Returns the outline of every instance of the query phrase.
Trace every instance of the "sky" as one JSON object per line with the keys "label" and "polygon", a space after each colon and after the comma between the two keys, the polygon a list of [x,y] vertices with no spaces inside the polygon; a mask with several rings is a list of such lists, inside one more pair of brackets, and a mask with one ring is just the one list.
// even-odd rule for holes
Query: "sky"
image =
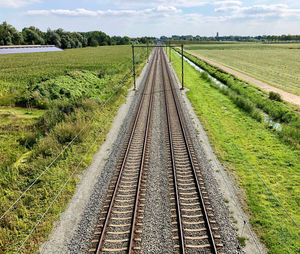
{"label": "sky", "polygon": [[68,31],[78,31],[82,32],[96,30],[100,30],[110,35],[127,35],[132,37],[141,36],[155,36],[188,35],[215,36],[218,31],[220,36],[229,35],[253,35],[280,34],[300,34],[300,0],[294,0],[180,0],[74,0],[0,0],[0,22],[6,21],[20,30],[24,27],[33,25],[45,31],[49,28],[53,29],[62,28]]}

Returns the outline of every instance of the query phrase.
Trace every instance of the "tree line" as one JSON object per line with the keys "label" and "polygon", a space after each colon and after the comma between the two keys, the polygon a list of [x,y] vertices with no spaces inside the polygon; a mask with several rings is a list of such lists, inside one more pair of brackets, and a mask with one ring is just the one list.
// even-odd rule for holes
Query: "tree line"
{"label": "tree line", "polygon": [[55,30],[48,29],[46,33],[42,31],[36,27],[32,26],[23,28],[21,32],[6,22],[3,22],[0,26],[0,46],[13,45],[54,45],[60,48],[65,49],[74,48],[78,48],[90,46],[97,47],[95,46],[116,45],[127,45],[133,43],[131,42],[144,44],[148,43],[152,43],[155,39],[154,37],[150,37],[130,38],[127,36],[122,37],[120,36],[113,36],[111,37],[105,33],[101,31],[81,32],[67,32],[60,28]]}
{"label": "tree line", "polygon": [[208,37],[202,36],[196,35],[198,36],[187,35],[181,36],[177,35],[173,35],[170,37],[162,36],[159,38],[163,41],[216,41],[229,41],[250,42],[287,42],[300,41],[300,35],[274,35],[252,36],[222,36]]}

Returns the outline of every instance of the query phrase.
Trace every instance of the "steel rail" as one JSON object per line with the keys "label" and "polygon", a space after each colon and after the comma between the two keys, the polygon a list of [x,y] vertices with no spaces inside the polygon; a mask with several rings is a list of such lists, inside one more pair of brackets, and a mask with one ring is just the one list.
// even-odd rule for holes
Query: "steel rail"
{"label": "steel rail", "polygon": [[133,126],[131,130],[129,141],[127,145],[126,151],[124,156],[123,159],[119,174],[115,186],[107,214],[106,215],[103,227],[101,233],[99,241],[97,245],[96,254],[100,254],[104,243],[105,234],[108,226],[112,211],[121,180],[127,160],[129,152],[132,142],[136,128],[141,111],[143,103],[145,96],[146,86],[150,79],[153,68],[154,68],[157,57],[157,52],[155,56],[153,59],[146,79],[144,88],[142,94],[142,96],[139,102],[138,108]]}
{"label": "steel rail", "polygon": [[[165,78],[164,72],[164,68],[162,66],[162,75],[163,83],[165,87],[164,92],[164,97],[166,112],[168,130],[168,134],[170,146],[171,159],[173,176],[175,194],[177,219],[178,219],[178,227],[180,242],[181,253],[185,253],[185,247],[184,236],[182,220],[180,206],[179,194],[177,181],[176,168],[174,156],[173,142],[172,137],[172,131],[171,127],[169,110],[168,106],[168,102],[166,93]],[[162,51],[161,52],[161,59],[164,57]],[[161,60],[161,65],[163,66],[163,60]]]}
{"label": "steel rail", "polygon": [[137,188],[135,200],[133,217],[132,222],[130,235],[129,248],[128,253],[131,254],[133,253],[135,229],[138,211],[139,200],[140,196],[141,184],[144,171],[146,152],[148,139],[149,137],[149,129],[152,116],[152,112],[154,96],[154,89],[156,82],[155,78],[156,78],[157,65],[154,66],[154,70],[152,84],[150,95],[149,105],[148,108],[145,132],[144,137],[143,147],[142,158],[141,160],[139,174]]}
{"label": "steel rail", "polygon": [[[207,229],[209,237],[209,239],[213,253],[218,254],[216,245],[212,231],[212,228],[210,224],[207,211],[205,205],[199,182],[197,174],[194,163],[192,157],[190,147],[187,138],[187,134],[185,129],[183,117],[182,117],[179,105],[177,96],[175,95],[174,88],[173,79],[172,79],[166,62],[165,55],[163,55],[163,61],[164,61],[169,82],[175,105],[176,110],[181,128],[184,139],[184,141],[187,151],[189,159],[191,165],[194,178],[195,179],[197,192],[200,200],[202,213],[203,212],[205,225]],[[179,196],[175,198],[179,199]]]}

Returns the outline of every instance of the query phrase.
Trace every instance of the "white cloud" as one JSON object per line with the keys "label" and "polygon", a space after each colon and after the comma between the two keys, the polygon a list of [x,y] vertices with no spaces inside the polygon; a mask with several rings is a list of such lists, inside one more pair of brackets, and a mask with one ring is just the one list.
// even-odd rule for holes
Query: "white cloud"
{"label": "white cloud", "polygon": [[175,13],[179,13],[182,11],[173,6],[164,6],[162,5],[155,8],[151,8],[139,10],[102,10],[92,11],[81,8],[73,10],[62,9],[44,10],[31,10],[27,11],[27,14],[32,15],[50,15],[71,16],[75,17],[78,16],[113,16],[118,16],[116,17],[125,16],[143,16],[148,17],[146,16],[161,15]]}
{"label": "white cloud", "polygon": [[[210,2],[206,0],[173,0],[171,3],[173,6],[182,7],[194,7],[207,5]],[[158,0],[155,2],[158,2],[162,4],[166,5],[170,4],[170,2],[169,0]]]}
{"label": "white cloud", "polygon": [[[138,9],[120,9],[114,10],[110,9],[104,10],[89,10],[81,8],[72,10],[64,9],[40,10],[31,10],[26,13],[29,15],[51,16],[72,17],[111,17],[111,19],[124,19],[136,22],[169,22],[173,23],[179,20],[182,22],[190,24],[203,24],[220,23],[237,19],[244,20],[255,19],[263,20],[268,18],[281,19],[291,17],[296,17],[300,18],[300,9],[291,9],[285,4],[261,5],[245,6],[247,7],[241,6],[240,1],[231,1],[228,0],[224,1],[217,1],[212,4],[219,4],[219,7],[214,9],[217,15],[210,16],[200,13],[186,13],[182,10],[174,6],[161,5],[152,8]],[[171,20],[166,18],[171,17]]]}
{"label": "white cloud", "polygon": [[255,5],[246,7],[236,6],[222,6],[218,8],[215,9],[215,12],[218,12],[223,14],[227,14],[228,19],[243,18],[260,18],[265,19],[263,18],[273,17],[278,19],[284,17],[299,17],[300,19],[300,9],[293,9],[289,8],[289,6],[285,4],[275,4],[271,5]]}
{"label": "white cloud", "polygon": [[[166,6],[171,5],[177,7],[193,7],[202,6],[207,4],[210,2],[207,0],[171,0],[173,1],[167,0],[118,0],[114,0],[112,4],[111,0],[106,0],[107,3],[115,5],[115,6],[122,7],[126,6],[127,7],[129,6],[134,7],[149,6],[154,7],[160,5],[162,5]],[[103,0],[101,0],[102,3]]]}
{"label": "white cloud", "polygon": [[164,11],[170,12],[168,11],[172,12],[177,13],[181,12],[181,10],[176,8],[177,7],[171,6],[166,6],[160,5],[162,6],[159,6],[155,9],[160,12],[166,12]]}
{"label": "white cloud", "polygon": [[214,3],[215,5],[226,6],[230,5],[231,6],[235,5],[239,6],[242,5],[242,2],[237,0],[226,0],[222,1],[215,1]]}
{"label": "white cloud", "polygon": [[40,2],[40,0],[0,0],[0,7],[4,7],[17,8],[29,5]]}

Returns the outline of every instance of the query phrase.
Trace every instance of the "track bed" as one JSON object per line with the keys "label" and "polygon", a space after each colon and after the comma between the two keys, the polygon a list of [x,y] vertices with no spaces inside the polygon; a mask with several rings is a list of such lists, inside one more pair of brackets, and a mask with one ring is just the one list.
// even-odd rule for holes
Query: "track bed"
{"label": "track bed", "polygon": [[[214,212],[207,194],[205,184],[201,174],[201,167],[195,154],[194,147],[177,94],[176,89],[165,54],[162,49],[155,49],[153,55],[141,95],[119,159],[109,186],[105,202],[91,241],[89,249],[90,253],[157,253],[162,251],[166,253],[224,253],[222,238],[219,233],[218,225],[214,217]],[[163,207],[157,209],[153,199],[153,176],[148,178],[148,170],[153,171],[153,159],[150,154],[155,147],[156,134],[165,141],[162,156],[166,156],[161,163],[161,178],[166,177],[167,185],[164,186],[165,190],[156,195],[157,202]],[[165,250],[163,244],[155,250],[151,244],[155,244],[155,239],[148,238],[146,231],[161,231],[161,238],[167,236],[165,240]],[[165,218],[160,222],[163,226],[155,221],[148,220],[151,213]],[[160,122],[161,129],[157,131],[156,123],[153,119]],[[153,117],[159,109],[159,117]],[[166,200],[161,202],[161,198]]]}

